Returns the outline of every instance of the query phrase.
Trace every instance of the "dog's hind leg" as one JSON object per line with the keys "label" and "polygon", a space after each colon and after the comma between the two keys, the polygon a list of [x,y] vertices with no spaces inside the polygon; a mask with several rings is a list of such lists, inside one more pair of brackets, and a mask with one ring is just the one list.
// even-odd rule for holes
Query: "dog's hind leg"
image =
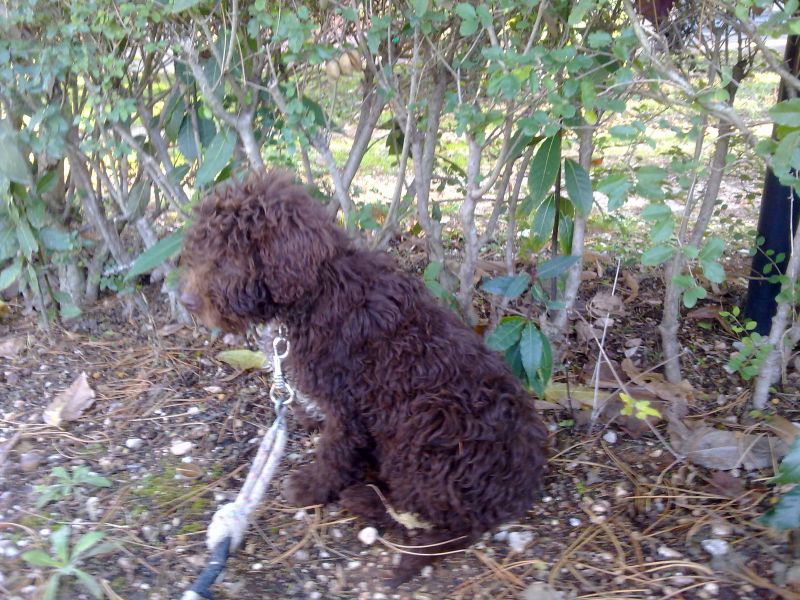
{"label": "dog's hind leg", "polygon": [[[399,565],[395,568],[394,573],[388,584],[393,589],[406,582],[419,573],[426,566],[449,555],[459,555],[478,538],[470,532],[460,533],[449,530],[435,528],[422,531],[408,541],[405,547],[399,549],[402,553]],[[408,540],[410,536],[403,536]]]}
{"label": "dog's hind leg", "polygon": [[377,485],[366,483],[358,483],[342,490],[340,497],[340,503],[345,509],[374,526],[381,529],[389,529],[396,528],[400,525],[389,514],[383,491]]}

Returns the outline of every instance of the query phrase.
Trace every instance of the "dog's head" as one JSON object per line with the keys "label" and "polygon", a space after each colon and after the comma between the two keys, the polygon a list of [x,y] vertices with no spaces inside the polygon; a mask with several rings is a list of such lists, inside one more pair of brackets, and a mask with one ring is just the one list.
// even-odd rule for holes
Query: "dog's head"
{"label": "dog's head", "polygon": [[320,204],[316,202],[288,174],[271,173],[252,177],[244,183],[232,182],[215,190],[196,207],[192,224],[186,232],[181,259],[183,273],[181,302],[206,325],[219,327],[227,331],[242,332],[250,321],[265,322],[288,309],[316,288],[320,267],[348,245],[346,237],[337,229]]}

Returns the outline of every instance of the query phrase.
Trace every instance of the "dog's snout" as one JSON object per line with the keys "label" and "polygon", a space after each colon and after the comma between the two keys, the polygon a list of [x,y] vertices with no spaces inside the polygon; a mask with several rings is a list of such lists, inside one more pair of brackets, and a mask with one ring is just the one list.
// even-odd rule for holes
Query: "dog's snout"
{"label": "dog's snout", "polygon": [[180,297],[180,301],[188,310],[192,311],[196,311],[200,309],[201,301],[198,295],[183,290]]}

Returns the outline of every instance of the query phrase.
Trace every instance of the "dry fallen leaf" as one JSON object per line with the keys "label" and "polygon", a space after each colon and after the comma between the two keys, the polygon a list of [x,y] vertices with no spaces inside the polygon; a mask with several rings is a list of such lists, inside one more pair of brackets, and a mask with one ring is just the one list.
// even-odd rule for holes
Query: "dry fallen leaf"
{"label": "dry fallen leaf", "polygon": [[621,368],[630,379],[632,383],[636,384],[650,391],[658,397],[667,401],[674,401],[689,402],[695,399],[695,390],[687,380],[683,380],[678,384],[672,384],[665,380],[663,375],[658,373],[646,373],[642,374],[636,367],[630,359],[626,358],[621,362]]}
{"label": "dry fallen leaf", "polygon": [[77,420],[85,410],[93,405],[95,398],[95,392],[88,384],[86,372],[82,372],[68,388],[57,395],[43,413],[43,421],[47,424],[54,426],[60,426],[62,422]]}
{"label": "dry fallen leaf", "polygon": [[784,417],[775,414],[774,416],[770,417],[767,423],[767,426],[774,430],[781,439],[789,445],[791,445],[798,436],[800,436],[800,427],[799,427]]}
{"label": "dry fallen leaf", "polygon": [[625,307],[621,297],[604,292],[597,292],[588,304],[587,308],[594,316],[605,316],[611,314],[621,315],[625,314]]}
{"label": "dry fallen leaf", "polygon": [[630,291],[629,295],[624,299],[624,304],[628,304],[634,300],[638,297],[639,289],[639,284],[635,277],[628,271],[623,271],[622,275],[626,286],[627,286]]}
{"label": "dry fallen leaf", "polygon": [[740,478],[735,477],[724,471],[714,471],[709,482],[708,490],[732,499],[740,496],[744,493],[745,489],[744,481]]}
{"label": "dry fallen leaf", "polygon": [[788,451],[788,444],[773,436],[747,434],[735,431],[716,429],[702,423],[690,425],[670,414],[668,426],[670,441],[675,451],[685,456],[687,460],[699,466],[726,471],[741,467],[747,470],[755,470],[765,468],[780,460]]}
{"label": "dry fallen leaf", "polygon": [[11,337],[0,341],[0,357],[11,359],[14,359],[21,351],[25,346],[25,341],[23,338],[15,337]]}
{"label": "dry fallen leaf", "polygon": [[156,332],[159,337],[168,337],[181,330],[186,326],[180,323],[172,323],[166,325],[162,327]]}
{"label": "dry fallen leaf", "polygon": [[257,369],[264,367],[267,358],[263,352],[254,352],[243,348],[238,350],[233,350],[223,351],[218,354],[216,358],[236,369],[242,370]]}

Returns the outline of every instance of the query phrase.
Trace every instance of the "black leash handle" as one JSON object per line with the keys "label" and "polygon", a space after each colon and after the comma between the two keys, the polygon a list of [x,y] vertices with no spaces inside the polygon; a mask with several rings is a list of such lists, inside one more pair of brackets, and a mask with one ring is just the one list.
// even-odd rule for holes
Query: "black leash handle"
{"label": "black leash handle", "polygon": [[213,600],[213,596],[209,589],[213,584],[223,570],[230,555],[231,537],[225,537],[213,550],[210,554],[207,565],[198,577],[194,584],[188,591],[193,592],[199,596],[208,600]]}

